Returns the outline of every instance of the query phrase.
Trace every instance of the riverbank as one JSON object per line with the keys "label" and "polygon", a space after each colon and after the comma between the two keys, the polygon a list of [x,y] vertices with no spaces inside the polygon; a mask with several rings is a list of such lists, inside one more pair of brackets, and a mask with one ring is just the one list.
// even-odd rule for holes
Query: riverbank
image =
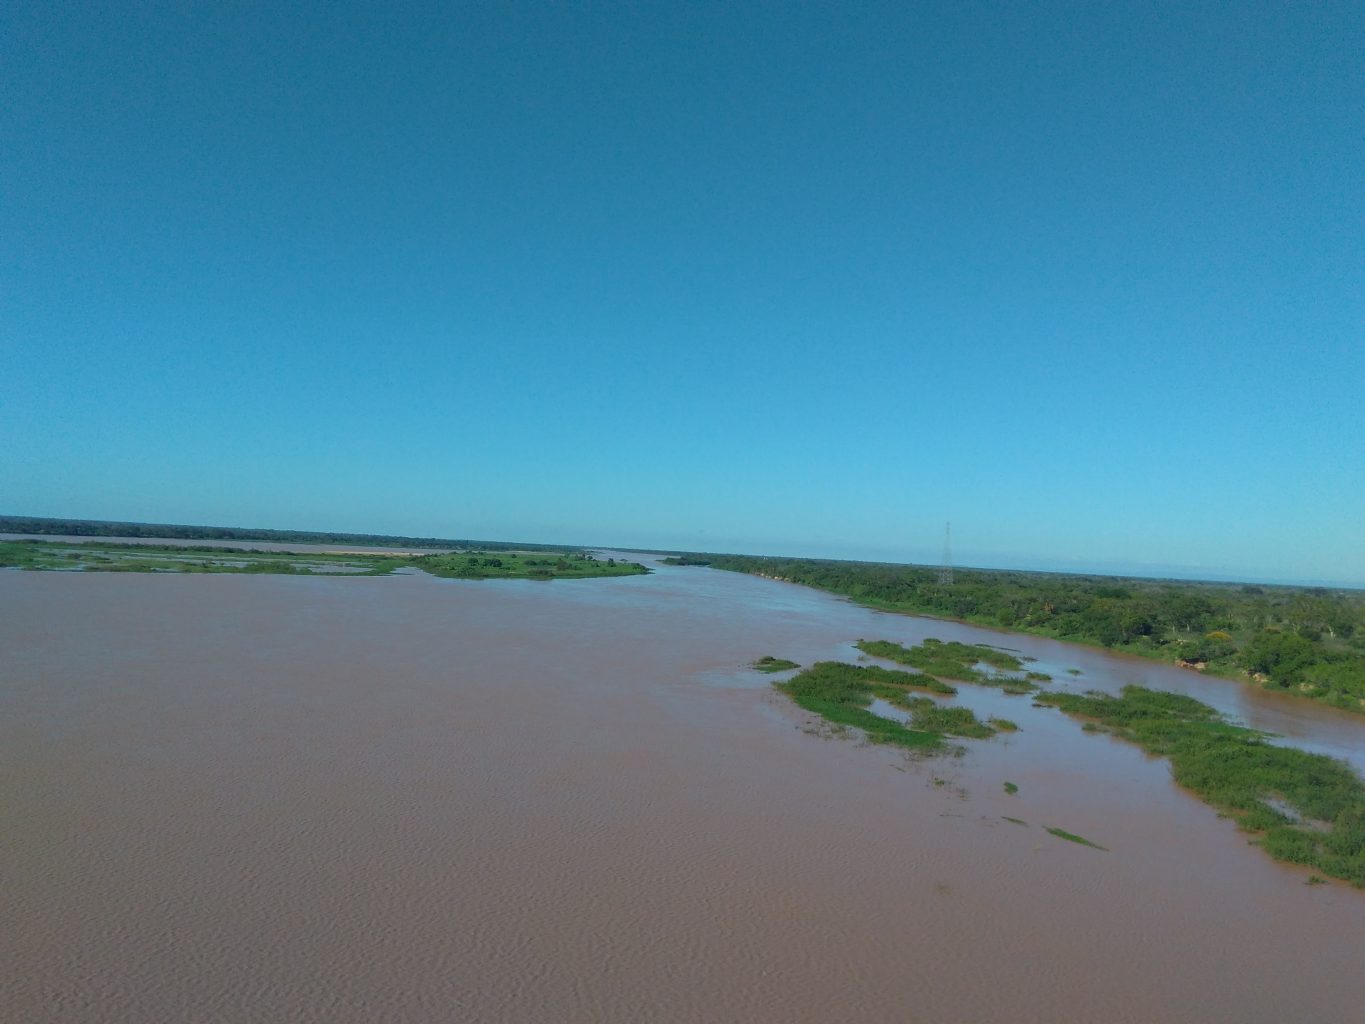
{"label": "riverbank", "polygon": [[133,540],[123,543],[111,541],[69,542],[24,539],[0,542],[0,568],[48,571],[361,576],[389,575],[401,569],[416,569],[438,577],[461,579],[522,579],[541,580],[640,575],[650,572],[642,564],[613,558],[601,559],[586,551],[467,550],[456,552],[389,552],[341,551],[297,545],[271,550],[213,544],[157,544]]}
{"label": "riverbank", "polygon": [[937,570],[913,566],[724,555],[693,555],[664,560],[670,564],[703,565],[816,587],[880,610],[938,618],[1131,654],[1313,700],[1349,711],[1365,713],[1365,591],[955,569],[951,583],[940,579]]}

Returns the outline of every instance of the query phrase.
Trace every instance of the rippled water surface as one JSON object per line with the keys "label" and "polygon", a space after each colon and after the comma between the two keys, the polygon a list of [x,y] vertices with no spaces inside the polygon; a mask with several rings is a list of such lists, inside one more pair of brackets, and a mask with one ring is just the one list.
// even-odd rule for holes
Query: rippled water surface
{"label": "rippled water surface", "polygon": [[[823,738],[746,663],[761,655],[855,660],[857,638],[976,640],[1022,649],[1067,687],[1114,689],[1128,681],[1181,689],[1291,741],[1362,761],[1365,720],[1100,651],[869,611],[809,589],[699,568],[661,569],[655,576],[545,583],[440,581],[419,574],[363,579],[0,572],[0,873],[0,1019],[29,1022],[266,1021],[1342,1021],[1360,1019],[1365,894],[1341,884],[1307,887],[1304,872],[1272,862],[1212,810],[1172,786],[1165,764],[1017,696],[963,686],[962,702],[1020,723],[1020,733],[967,745],[965,757],[914,762],[889,749]],[[1058,826],[1106,846],[1106,853],[1054,839],[1043,826]]]}

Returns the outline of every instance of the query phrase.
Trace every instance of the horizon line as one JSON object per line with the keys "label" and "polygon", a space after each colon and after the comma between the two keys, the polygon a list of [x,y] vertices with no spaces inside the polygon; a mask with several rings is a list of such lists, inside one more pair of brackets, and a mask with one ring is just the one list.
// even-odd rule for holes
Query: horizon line
{"label": "horizon line", "polygon": [[[245,534],[289,534],[348,537],[400,542],[430,542],[453,545],[465,545],[482,543],[610,550],[635,554],[682,555],[723,555],[739,557],[839,562],[936,570],[939,565],[922,562],[847,557],[843,558],[798,554],[777,555],[605,544],[563,544],[538,541],[485,538],[454,538],[344,530],[314,530],[274,527],[251,527],[46,516],[0,514],[0,531],[14,521],[79,524],[106,527],[126,527],[232,531]],[[1032,568],[1016,565],[963,565],[954,565],[955,570],[971,572],[1014,572],[1044,575],[1138,579],[1160,582],[1260,585],[1283,587],[1356,590],[1365,590],[1365,581],[1314,579],[1274,579],[1214,570],[1211,575],[1194,575],[1202,570],[1176,566],[1164,567],[1167,571],[1148,572],[1078,567],[1074,569]],[[152,536],[141,539],[189,540],[215,538],[158,538]],[[226,539],[271,541],[267,537]],[[61,535],[30,532],[29,536],[37,537]],[[1187,575],[1172,575],[1170,570],[1191,573]],[[120,535],[102,534],[112,539]],[[15,535],[24,535],[24,531],[15,531]]]}

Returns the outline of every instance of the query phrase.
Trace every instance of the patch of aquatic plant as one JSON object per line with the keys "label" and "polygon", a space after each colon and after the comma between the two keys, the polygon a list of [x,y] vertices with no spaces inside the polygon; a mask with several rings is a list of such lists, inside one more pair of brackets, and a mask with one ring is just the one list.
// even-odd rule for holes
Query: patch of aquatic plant
{"label": "patch of aquatic plant", "polygon": [[1036,684],[1026,679],[984,672],[976,666],[985,664],[1000,672],[1017,672],[1023,670],[1023,662],[1009,653],[984,645],[969,645],[954,641],[945,642],[929,637],[920,644],[910,647],[884,640],[860,640],[856,646],[866,654],[898,662],[932,676],[986,685],[1003,686],[1009,692],[1026,692],[1036,688]]}
{"label": "patch of aquatic plant", "polygon": [[955,696],[958,692],[957,688],[930,675],[918,672],[907,672],[885,669],[878,666],[865,666],[872,673],[878,682],[904,689],[924,691],[944,696]]}
{"label": "patch of aquatic plant", "polygon": [[995,731],[980,721],[970,709],[957,706],[943,705],[927,697],[911,697],[905,694],[875,686],[874,694],[909,711],[911,715],[911,724],[915,729],[974,739],[989,738]]}
{"label": "patch of aquatic plant", "polygon": [[1152,754],[1169,758],[1174,781],[1199,795],[1206,802],[1236,818],[1243,829],[1259,834],[1260,846],[1277,859],[1310,866],[1325,874],[1365,887],[1365,782],[1345,763],[1324,755],[1271,744],[1262,733],[1228,723],[1215,709],[1187,696],[1128,685],[1118,697],[1102,694],[1040,694],[1034,701],[1090,721]]}
{"label": "patch of aquatic plant", "polygon": [[1078,676],[1082,674],[1080,669],[1074,668],[1069,668],[1066,670],[1069,675]]}
{"label": "patch of aquatic plant", "polygon": [[799,663],[769,655],[760,658],[750,666],[760,672],[773,673],[799,668]]}
{"label": "patch of aquatic plant", "polygon": [[1018,731],[1019,727],[1016,723],[1010,720],[992,716],[988,720],[988,724],[998,731],[1003,732],[1011,732]]}
{"label": "patch of aquatic plant", "polygon": [[919,673],[904,673],[911,681],[904,684],[908,688],[930,692],[943,696],[954,696],[958,693],[957,688],[930,675]]}
{"label": "patch of aquatic plant", "polygon": [[1045,827],[1048,833],[1064,840],[1107,852],[1106,848],[1080,836],[1057,827]]}
{"label": "patch of aquatic plant", "polygon": [[1014,795],[1018,793],[1019,789],[1018,785],[1006,780],[1003,784],[1004,792],[1009,795]]}
{"label": "patch of aquatic plant", "polygon": [[[0,567],[23,568],[45,568],[49,566],[41,566],[37,564],[39,560],[39,548],[31,542],[0,541]],[[55,569],[59,566],[50,566]]]}
{"label": "patch of aquatic plant", "polygon": [[879,688],[887,685],[884,678],[907,675],[871,666],[858,666],[835,662],[819,662],[786,681],[773,683],[775,687],[788,695],[801,707],[837,725],[852,726],[863,730],[869,741],[932,751],[943,746],[942,735],[937,732],[909,728],[902,723],[875,714],[868,709]]}
{"label": "patch of aquatic plant", "polygon": [[[882,696],[894,702],[903,691],[916,690],[923,690],[947,696],[955,695],[958,691],[953,687],[921,674],[883,668],[875,665],[860,666],[866,679],[877,686],[879,690],[876,696]],[[820,664],[846,664],[835,662],[826,662]]]}
{"label": "patch of aquatic plant", "polygon": [[1043,683],[1052,681],[1053,677],[1046,673],[1032,671],[1028,671],[1025,677],[1028,681]]}
{"label": "patch of aquatic plant", "polygon": [[1003,820],[1022,826],[1028,827],[1028,823],[1024,820],[1009,816],[1002,816]]}

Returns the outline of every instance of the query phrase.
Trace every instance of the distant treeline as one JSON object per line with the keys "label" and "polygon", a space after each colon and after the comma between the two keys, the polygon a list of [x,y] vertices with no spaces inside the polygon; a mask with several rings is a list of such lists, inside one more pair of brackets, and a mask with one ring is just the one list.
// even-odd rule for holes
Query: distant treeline
{"label": "distant treeline", "polygon": [[952,584],[941,583],[936,568],[821,560],[695,554],[664,560],[672,564],[696,564],[766,576],[821,588],[879,608],[950,617],[975,623],[1108,647],[1298,692],[1354,711],[1365,711],[1365,590],[1248,585],[1002,571],[956,569]]}
{"label": "distant treeline", "polygon": [[409,537],[365,534],[137,523],[8,516],[0,516],[0,533],[102,537],[159,538],[187,540],[258,541],[280,543],[335,544],[378,547],[502,550],[572,551],[579,549],[557,545]]}

